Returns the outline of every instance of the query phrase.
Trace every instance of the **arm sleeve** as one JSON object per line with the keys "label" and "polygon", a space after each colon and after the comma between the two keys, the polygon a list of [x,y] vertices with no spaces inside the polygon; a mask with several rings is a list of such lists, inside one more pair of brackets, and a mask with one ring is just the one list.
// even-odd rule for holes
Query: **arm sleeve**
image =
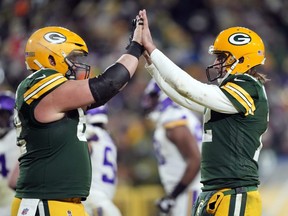
{"label": "arm sleeve", "polygon": [[195,79],[188,74],[180,68],[175,64],[159,50],[155,49],[151,54],[151,59],[157,70],[154,70],[153,76],[157,82],[160,78],[156,76],[160,76],[162,81],[164,82],[173,89],[184,98],[215,111],[222,113],[230,114],[234,114],[239,112],[233,105],[230,101],[218,86],[206,84],[199,81]]}
{"label": "arm sleeve", "polygon": [[122,87],[126,85],[130,79],[130,75],[128,70],[127,69],[123,64],[119,63],[115,63],[109,67],[101,74],[97,77],[89,79],[89,87],[94,98],[95,102],[92,106],[92,107],[96,107],[104,104],[110,100],[113,97],[120,91]]}

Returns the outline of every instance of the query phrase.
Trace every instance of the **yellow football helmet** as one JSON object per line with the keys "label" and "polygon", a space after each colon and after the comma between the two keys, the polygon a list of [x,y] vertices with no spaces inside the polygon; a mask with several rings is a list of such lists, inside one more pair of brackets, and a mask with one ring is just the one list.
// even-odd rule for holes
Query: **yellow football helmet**
{"label": "yellow football helmet", "polygon": [[36,71],[43,68],[50,68],[55,70],[61,73],[69,79],[76,79],[77,71],[78,70],[82,71],[85,70],[85,78],[89,77],[90,70],[90,66],[76,61],[77,57],[86,56],[88,53],[88,49],[83,39],[79,36],[73,32],[65,28],[61,27],[53,26],[42,28],[33,33],[28,40],[25,51],[25,57],[26,65],[28,70]]}
{"label": "yellow football helmet", "polygon": [[[265,62],[265,48],[262,39],[253,31],[247,28],[243,27],[232,27],[222,31],[218,36],[217,36],[213,45],[209,47],[209,53],[217,55],[218,60],[218,64],[211,65],[207,67],[206,71],[209,81],[213,81],[217,79],[222,77],[225,71],[226,73],[225,78],[230,74],[242,74],[246,73],[250,69]],[[209,70],[220,64],[221,70],[218,71],[218,75],[214,78],[211,78]]]}

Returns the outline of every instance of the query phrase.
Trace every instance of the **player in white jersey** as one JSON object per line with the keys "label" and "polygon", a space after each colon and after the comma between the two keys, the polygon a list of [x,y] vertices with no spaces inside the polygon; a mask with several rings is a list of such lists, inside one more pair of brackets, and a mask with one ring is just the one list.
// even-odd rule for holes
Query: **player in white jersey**
{"label": "player in white jersey", "polygon": [[192,206],[198,195],[201,191],[200,176],[199,170],[200,168],[200,155],[202,132],[201,123],[196,115],[189,110],[176,104],[160,90],[153,78],[149,83],[145,90],[142,106],[150,119],[155,123],[155,127],[153,139],[154,149],[158,164],[159,175],[165,191],[166,195],[162,198],[158,200],[157,205],[160,211],[161,212],[167,215],[174,216],[184,216],[191,215]]}
{"label": "player in white jersey", "polygon": [[119,210],[112,202],[116,188],[117,184],[117,148],[114,142],[106,128],[108,122],[107,109],[107,105],[99,107],[87,111],[86,115],[87,123],[87,138],[90,148],[91,153],[92,173],[92,179],[90,193],[87,199],[84,203],[87,213],[91,216],[122,216]]}
{"label": "player in white jersey", "polygon": [[15,193],[8,185],[8,180],[14,168],[17,161],[19,155],[19,151],[16,142],[16,132],[14,128],[12,123],[13,113],[15,101],[15,97],[13,93],[9,91],[1,91],[0,94],[0,216],[10,216],[11,203],[14,197]]}

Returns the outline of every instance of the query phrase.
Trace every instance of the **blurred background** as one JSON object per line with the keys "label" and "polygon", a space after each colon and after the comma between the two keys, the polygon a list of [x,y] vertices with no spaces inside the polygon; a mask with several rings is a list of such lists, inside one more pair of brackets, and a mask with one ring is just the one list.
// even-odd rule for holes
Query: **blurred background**
{"label": "blurred background", "polygon": [[[268,132],[263,137],[263,148],[259,163],[261,182],[260,190],[263,198],[263,216],[287,216],[284,208],[288,203],[288,105],[288,0],[248,0],[236,1],[224,0],[220,1],[212,0],[141,0],[137,1],[127,0],[71,0],[67,1],[47,0],[0,0],[0,89],[10,89],[15,91],[20,81],[29,74],[26,70],[24,59],[24,51],[27,38],[37,29],[46,26],[55,25],[65,27],[80,35],[87,43],[89,50],[88,61],[92,67],[94,74],[99,74],[115,61],[125,51],[131,27],[131,21],[137,14],[140,9],[146,8],[154,41],[161,50],[171,59],[194,77],[206,83],[205,67],[213,62],[212,57],[208,55],[208,48],[221,30],[231,26],[242,26],[250,28],[258,33],[266,46],[266,65],[260,70],[272,80],[266,84],[266,88],[270,104],[270,123]],[[109,102],[110,119],[109,128],[118,145],[118,166],[119,188],[116,195],[115,200],[124,215],[152,216],[157,214],[153,204],[155,199],[163,193],[159,180],[151,139],[152,127],[142,114],[141,107],[141,96],[150,78],[144,67],[145,61],[141,59],[136,75],[123,91]]]}

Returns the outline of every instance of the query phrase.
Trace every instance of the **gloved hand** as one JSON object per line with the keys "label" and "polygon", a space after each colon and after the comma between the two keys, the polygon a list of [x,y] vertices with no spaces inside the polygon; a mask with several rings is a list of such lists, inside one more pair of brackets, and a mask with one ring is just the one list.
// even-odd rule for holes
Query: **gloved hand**
{"label": "gloved hand", "polygon": [[156,204],[159,209],[162,213],[164,213],[168,214],[173,206],[175,205],[175,201],[174,198],[173,198],[169,196],[166,196],[156,201]]}
{"label": "gloved hand", "polygon": [[134,32],[136,28],[137,20],[135,19],[133,19],[131,23],[132,25],[131,30],[131,34],[130,32],[128,44],[126,47],[126,49],[127,51],[130,46],[134,35]]}

